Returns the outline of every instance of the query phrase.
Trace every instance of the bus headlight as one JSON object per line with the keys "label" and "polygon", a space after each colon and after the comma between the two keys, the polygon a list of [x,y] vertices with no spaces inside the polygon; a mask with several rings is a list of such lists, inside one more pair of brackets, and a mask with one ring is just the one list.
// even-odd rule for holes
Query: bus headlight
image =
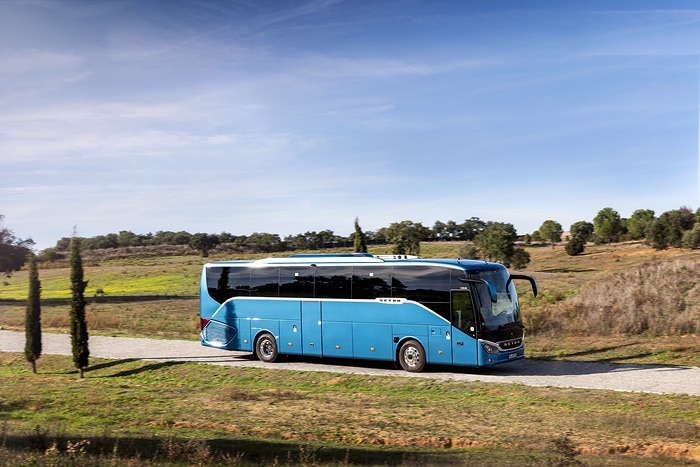
{"label": "bus headlight", "polygon": [[498,347],[494,344],[485,341],[481,341],[481,345],[484,351],[489,354],[497,354],[499,351]]}

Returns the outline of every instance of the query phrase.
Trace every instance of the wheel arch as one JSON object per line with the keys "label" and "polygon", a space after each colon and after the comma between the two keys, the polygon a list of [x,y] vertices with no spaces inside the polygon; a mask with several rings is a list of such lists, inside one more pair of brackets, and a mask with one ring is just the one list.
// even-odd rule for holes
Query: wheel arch
{"label": "wheel arch", "polygon": [[394,358],[396,362],[398,362],[399,354],[401,347],[406,341],[413,340],[418,342],[425,349],[427,348],[424,341],[419,337],[412,335],[407,335],[398,339],[394,344],[395,345],[394,352]]}
{"label": "wheel arch", "polygon": [[268,334],[272,336],[279,345],[279,333],[277,333],[270,329],[265,328],[261,328],[261,329],[256,330],[254,335],[253,338],[253,346],[254,348],[257,344],[260,337],[265,334]]}

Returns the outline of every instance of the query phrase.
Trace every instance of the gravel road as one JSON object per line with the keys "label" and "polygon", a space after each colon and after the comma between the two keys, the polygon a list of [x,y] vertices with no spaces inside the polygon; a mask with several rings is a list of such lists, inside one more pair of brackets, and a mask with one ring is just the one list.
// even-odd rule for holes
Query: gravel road
{"label": "gravel road", "polygon": [[[394,369],[391,363],[355,362],[346,360],[324,359],[281,358],[275,363],[263,363],[253,358],[250,353],[225,351],[204,347],[197,341],[91,336],[89,340],[90,356],[113,359],[132,359],[162,361],[184,361],[227,366],[237,366],[376,375],[381,376],[394,376],[463,381],[477,381],[499,383],[517,383],[532,386],[547,386],[639,392],[684,394],[700,396],[700,368],[642,365],[539,361],[526,359],[486,369],[429,367],[422,373],[416,374]],[[70,339],[68,335],[43,333],[42,338],[43,354],[71,355]],[[0,352],[24,352],[24,333],[0,330]]]}

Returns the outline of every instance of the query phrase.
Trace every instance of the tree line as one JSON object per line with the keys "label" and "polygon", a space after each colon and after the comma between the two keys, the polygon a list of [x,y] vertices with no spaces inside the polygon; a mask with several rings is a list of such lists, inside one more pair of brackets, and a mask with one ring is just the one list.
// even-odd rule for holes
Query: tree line
{"label": "tree line", "polygon": [[[514,244],[518,240],[526,244],[548,242],[554,245],[566,240],[566,252],[571,255],[582,254],[587,242],[606,243],[630,240],[642,240],[657,249],[675,247],[695,249],[700,247],[700,208],[694,213],[686,207],[664,212],[657,217],[652,209],[638,209],[628,218],[622,218],[614,208],[607,207],[600,210],[592,222],[584,220],[571,224],[567,238],[563,239],[564,229],[560,223],[551,219],[545,220],[539,229],[532,233],[518,236],[512,224],[482,220],[477,217],[471,217],[459,223],[454,221],[436,221],[431,228],[409,220],[393,223],[376,231],[363,231],[355,218],[355,231],[346,236],[339,235],[331,230],[311,231],[283,237],[275,233],[257,232],[247,235],[236,235],[226,232],[218,234],[166,231],[144,234],[137,234],[127,230],[81,239],[83,250],[111,249],[160,245],[185,245],[197,250],[206,257],[213,248],[225,244],[256,253],[270,253],[297,250],[315,250],[338,247],[352,247],[357,251],[366,251],[367,245],[392,244],[394,254],[420,254],[420,243],[435,241],[462,241],[466,243],[459,254],[464,257],[490,259],[523,268],[530,260],[525,251]],[[8,229],[0,226],[0,272],[8,274],[19,269],[25,264],[34,244],[31,239],[19,239]],[[40,256],[41,261],[56,259],[57,252],[68,252],[72,237],[64,237],[57,241],[56,246],[43,251]]]}
{"label": "tree line", "polygon": [[[605,207],[598,212],[592,223],[587,221],[579,221],[571,225],[566,245],[566,252],[572,256],[580,254],[584,251],[586,242],[592,242],[598,244],[634,240],[642,240],[655,249],[662,250],[671,247],[679,248],[696,249],[700,248],[700,208],[694,213],[687,207],[667,211],[656,217],[654,211],[649,209],[640,209],[635,211],[630,218],[622,218],[617,211],[610,207]],[[535,241],[542,241],[551,242],[552,246],[562,241],[563,231],[561,224],[553,220],[545,220],[538,231],[526,236],[526,242]]]}
{"label": "tree line", "polygon": [[[249,235],[235,235],[225,231],[219,234],[201,233],[192,233],[185,231],[159,231],[155,233],[137,234],[127,230],[82,239],[83,250],[90,250],[161,245],[188,245],[200,251],[204,245],[208,250],[219,244],[233,244],[260,252],[273,252],[297,250],[313,250],[325,248],[354,246],[357,230],[346,236],[336,234],[333,230],[327,230],[311,231],[282,237],[278,234],[263,232],[256,232]],[[477,233],[484,229],[487,223],[473,216],[461,223],[450,221],[446,223],[437,220],[432,228],[426,227],[420,222],[404,221],[373,231],[362,232],[366,243],[372,245],[392,243],[393,238],[407,229],[411,230],[411,239],[416,238],[420,241],[442,241],[446,240],[467,241],[473,240]],[[56,251],[67,251],[72,237],[62,237],[51,250]]]}

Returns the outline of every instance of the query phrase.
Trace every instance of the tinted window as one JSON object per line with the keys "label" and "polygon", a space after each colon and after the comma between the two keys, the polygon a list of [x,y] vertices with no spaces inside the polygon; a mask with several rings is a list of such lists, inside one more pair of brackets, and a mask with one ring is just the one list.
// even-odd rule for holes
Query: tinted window
{"label": "tinted window", "polygon": [[288,297],[311,298],[314,296],[314,271],[316,268],[308,266],[290,266],[280,268],[279,279],[280,286],[279,293],[281,297]]}
{"label": "tinted window", "polygon": [[407,267],[395,266],[393,270],[392,283],[392,297],[402,297],[419,302],[431,308],[437,308],[433,304],[445,303],[449,303],[450,299],[449,293],[450,285],[450,269],[437,267],[425,266],[417,266]]}
{"label": "tinted window", "polygon": [[245,296],[249,295],[250,283],[250,275],[249,268],[245,267],[208,267],[206,273],[207,286],[210,296],[221,304],[229,298],[236,296]]}
{"label": "tinted window", "polygon": [[392,268],[388,266],[355,266],[353,269],[352,294],[352,299],[374,299],[380,297],[391,297],[391,272]]}
{"label": "tinted window", "polygon": [[250,268],[250,288],[252,296],[273,297],[277,297],[279,294],[278,288],[279,282],[279,267],[274,266],[267,266],[263,267],[256,267]]}
{"label": "tinted window", "polygon": [[228,276],[230,268],[226,267],[222,268],[215,268],[211,267],[206,269],[206,277],[208,293],[213,299],[220,303],[226,300],[228,293]]}
{"label": "tinted window", "polygon": [[315,292],[315,297],[320,298],[334,298],[347,299],[351,298],[352,266],[318,266],[316,269]]}

